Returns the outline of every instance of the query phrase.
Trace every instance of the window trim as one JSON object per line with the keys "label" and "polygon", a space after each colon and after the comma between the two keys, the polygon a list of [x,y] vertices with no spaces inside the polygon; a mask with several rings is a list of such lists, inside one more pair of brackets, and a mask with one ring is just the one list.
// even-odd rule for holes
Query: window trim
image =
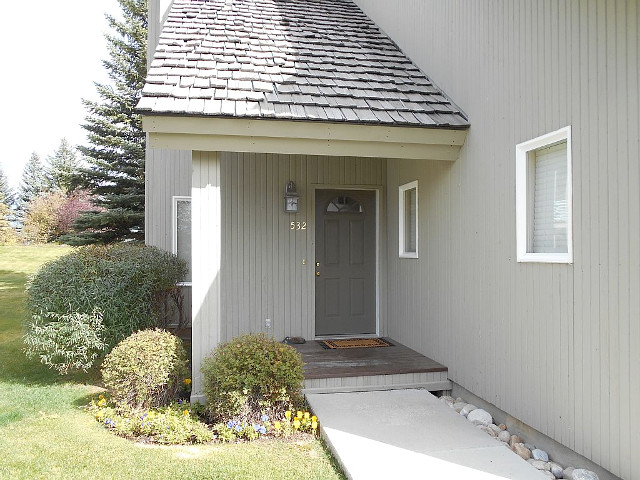
{"label": "window trim", "polygon": [[[555,131],[516,145],[516,198],[517,262],[560,263],[573,264],[572,179],[572,168],[571,126],[568,126]],[[528,201],[530,196],[529,187],[530,176],[529,165],[529,156],[530,152],[558,143],[566,140],[567,162],[567,253],[537,253],[529,251],[529,234],[533,219],[532,211]]]}
{"label": "window trim", "polygon": [[[418,180],[413,181],[399,186],[399,236],[399,258],[419,258],[419,207],[418,209],[419,203]],[[414,189],[415,188],[416,194],[416,208],[415,217],[416,221],[415,236],[416,234],[415,242],[416,248],[415,252],[409,252],[405,251],[405,204],[404,197],[406,191]]]}
{"label": "window trim", "polygon": [[[177,214],[178,202],[183,201],[187,201],[191,202],[192,199],[191,196],[172,196],[172,252],[174,255],[178,255],[177,246]],[[178,282],[177,285],[180,286],[192,286],[192,281],[190,282],[184,281],[186,282]]]}

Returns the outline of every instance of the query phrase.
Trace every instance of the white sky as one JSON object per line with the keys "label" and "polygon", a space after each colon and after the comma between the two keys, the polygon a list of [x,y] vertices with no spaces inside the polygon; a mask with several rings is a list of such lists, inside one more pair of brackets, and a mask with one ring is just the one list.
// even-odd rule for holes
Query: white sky
{"label": "white sky", "polygon": [[3,6],[3,21],[0,30],[0,43],[3,47],[0,68],[0,153],[0,164],[14,189],[18,186],[24,165],[34,150],[44,159],[55,151],[64,136],[73,145],[84,144],[86,139],[81,125],[84,121],[85,111],[81,103],[82,98],[97,100],[93,81],[105,83],[108,77],[100,61],[107,58],[106,42],[103,35],[109,31],[104,15],[107,11],[118,18],[120,10],[116,0],[32,0],[28,2],[6,2]]}

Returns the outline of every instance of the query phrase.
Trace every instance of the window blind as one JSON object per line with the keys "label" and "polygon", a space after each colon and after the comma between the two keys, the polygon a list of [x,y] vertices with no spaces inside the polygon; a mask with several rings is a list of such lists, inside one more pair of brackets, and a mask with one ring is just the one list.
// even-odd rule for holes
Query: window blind
{"label": "window blind", "polygon": [[416,232],[417,226],[416,209],[417,197],[417,188],[412,188],[404,191],[404,201],[405,205],[404,211],[405,215],[404,224],[405,228],[404,237],[405,244],[404,247],[404,251],[410,253],[414,253],[418,250],[416,249],[417,237]]}
{"label": "window blind", "polygon": [[535,151],[535,171],[533,215],[533,230],[532,234],[533,252],[538,253],[566,253],[568,249],[567,172],[567,143],[565,141],[558,144]]}

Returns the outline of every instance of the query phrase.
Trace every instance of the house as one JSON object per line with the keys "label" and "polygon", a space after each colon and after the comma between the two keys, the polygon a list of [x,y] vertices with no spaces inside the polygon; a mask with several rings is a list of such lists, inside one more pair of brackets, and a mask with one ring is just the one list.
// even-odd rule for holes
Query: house
{"label": "house", "polygon": [[447,366],[451,382],[624,479],[640,479],[640,370],[640,316],[639,13],[636,1],[573,1],[355,0],[156,0],[150,2],[149,43],[153,57],[139,109],[149,136],[147,159],[147,242],[192,259],[192,289],[194,393],[200,392],[199,361],[220,342],[246,332],[266,331],[276,336],[386,335]]}

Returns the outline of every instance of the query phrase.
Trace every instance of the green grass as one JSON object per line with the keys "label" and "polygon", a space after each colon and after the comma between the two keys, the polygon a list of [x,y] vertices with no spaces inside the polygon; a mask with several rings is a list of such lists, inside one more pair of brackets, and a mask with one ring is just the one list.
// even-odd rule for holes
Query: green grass
{"label": "green grass", "polygon": [[28,276],[36,271],[40,265],[69,251],[68,247],[50,246],[0,247],[0,479],[142,479],[334,479],[345,478],[334,468],[332,460],[319,441],[297,443],[285,441],[258,441],[245,444],[165,447],[141,445],[112,435],[81,409],[96,390],[97,372],[63,378],[35,361],[28,361],[22,352],[22,323],[24,316],[24,287]]}

